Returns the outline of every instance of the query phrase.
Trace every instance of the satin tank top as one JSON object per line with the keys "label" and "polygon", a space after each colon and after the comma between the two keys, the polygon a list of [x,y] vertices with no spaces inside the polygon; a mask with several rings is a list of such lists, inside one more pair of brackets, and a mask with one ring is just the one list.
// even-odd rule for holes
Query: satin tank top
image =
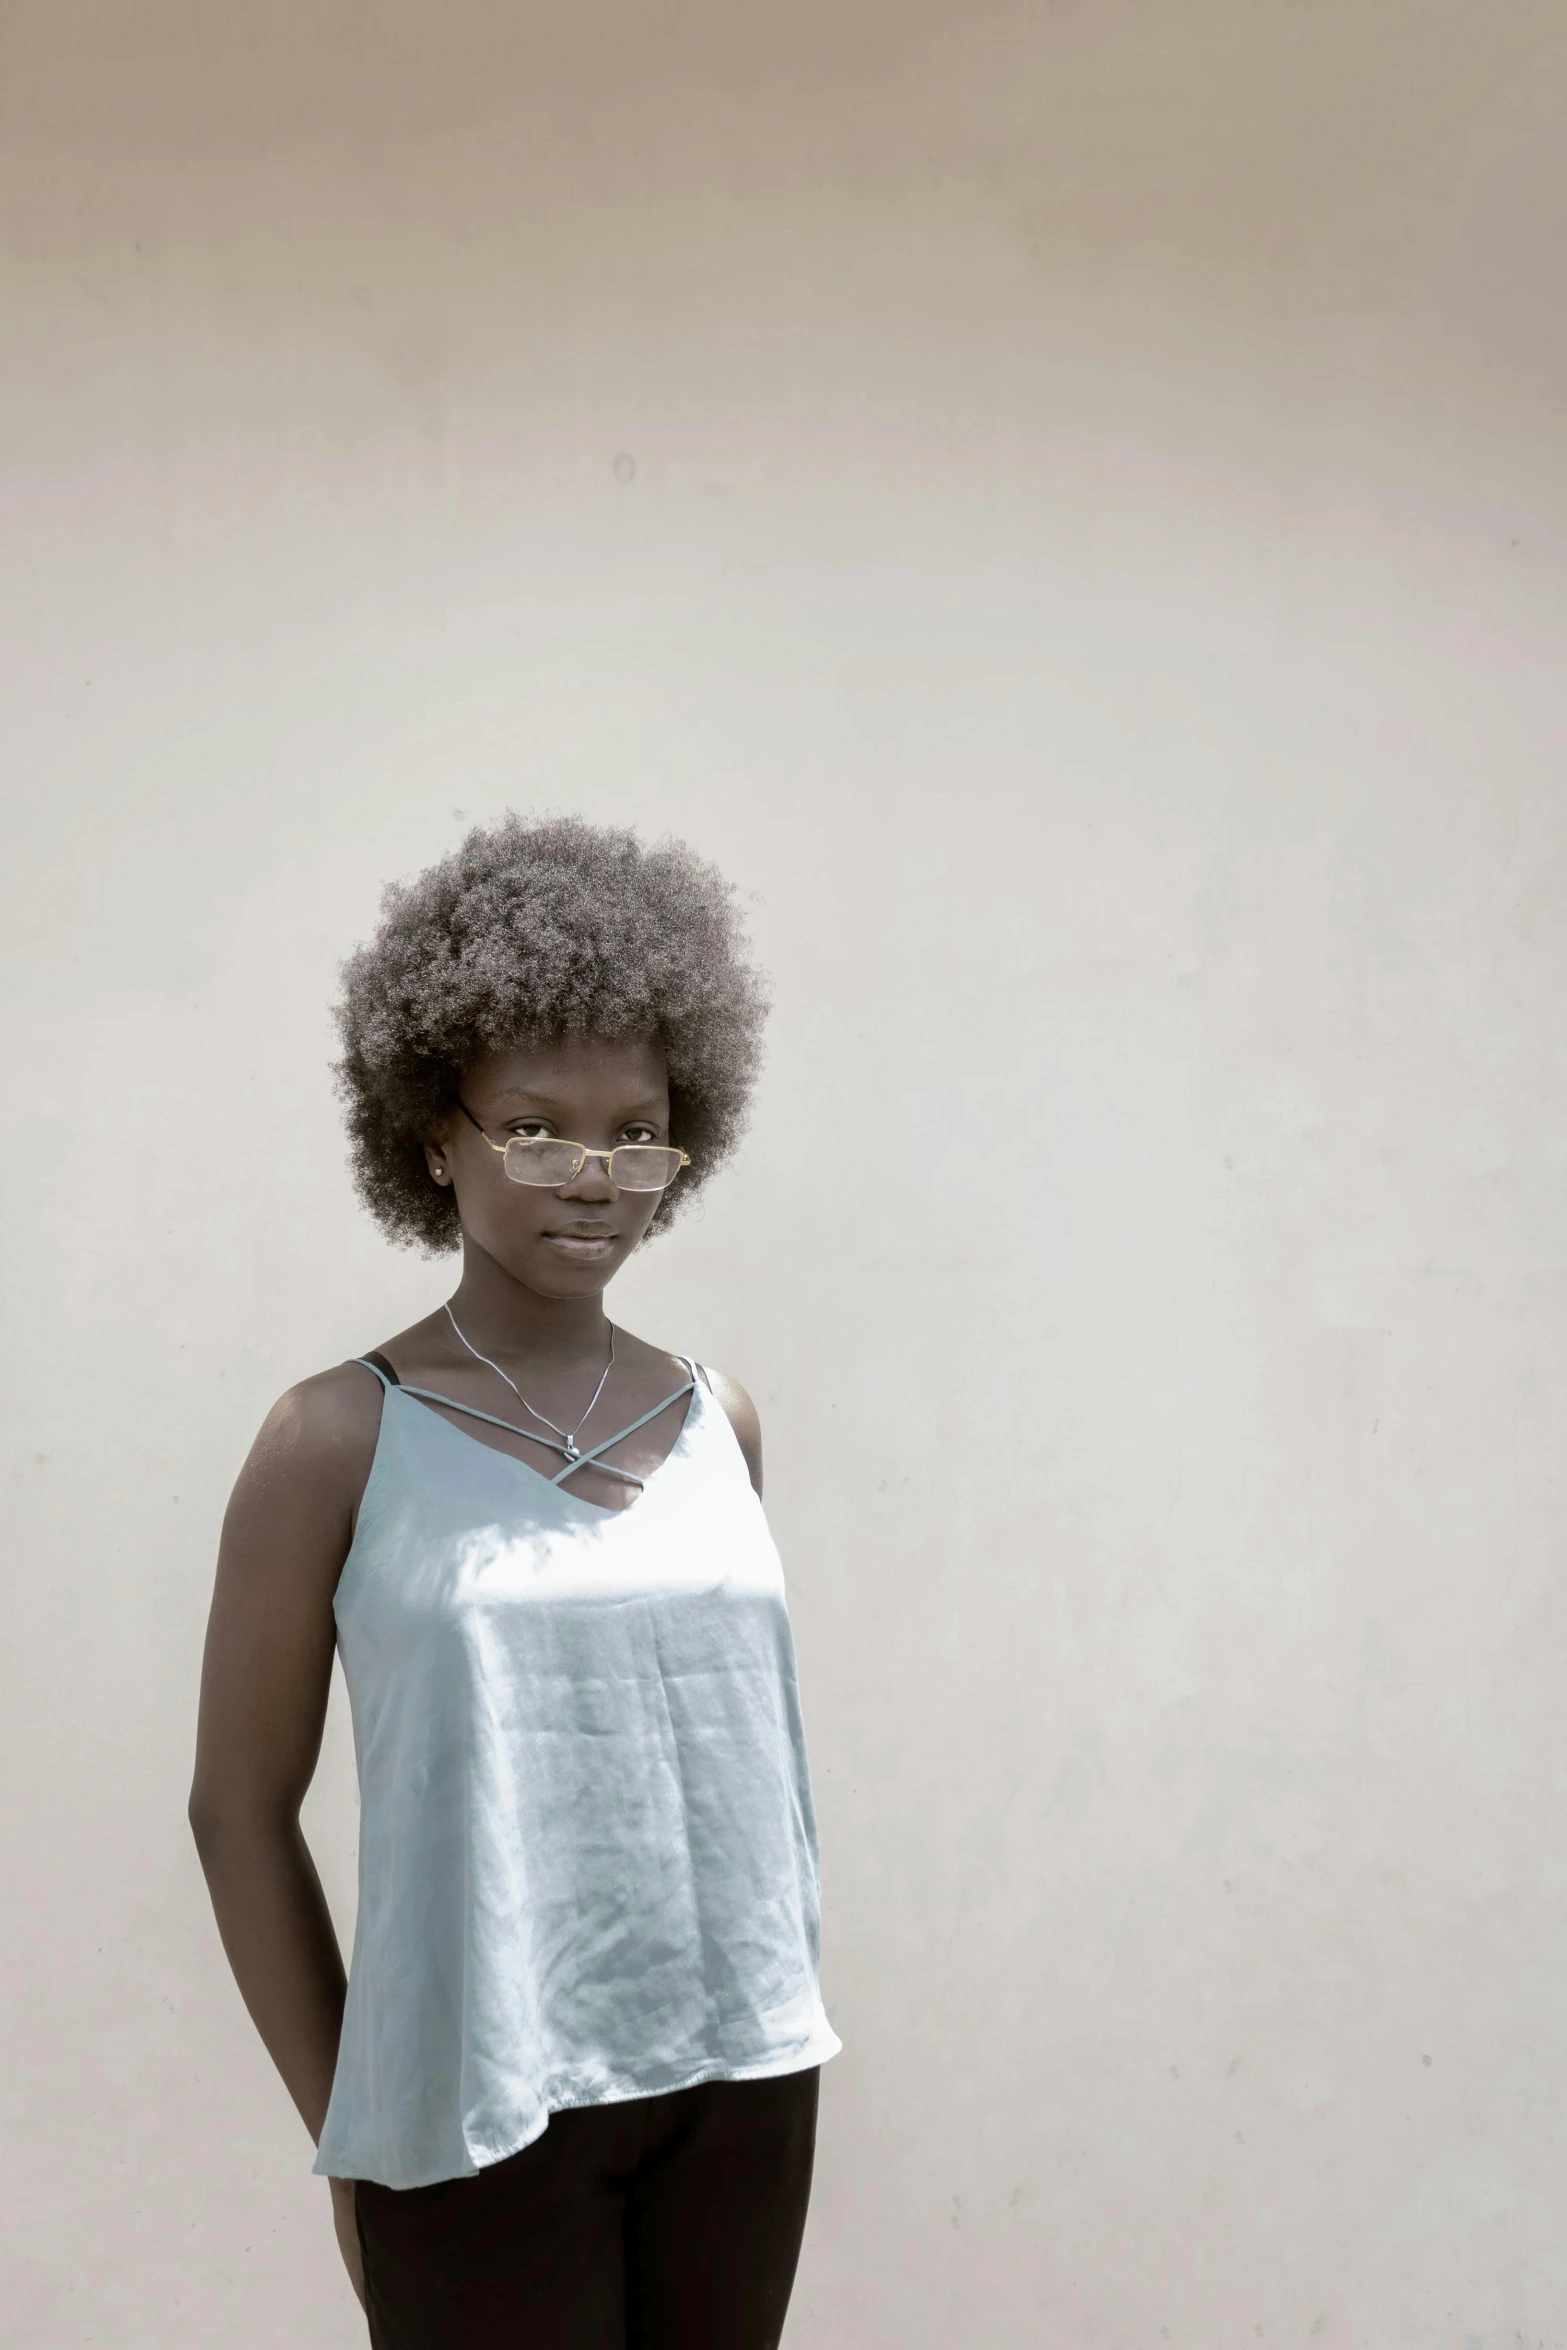
{"label": "satin tank top", "polygon": [[612,1511],[467,1433],[376,1368],[385,1390],[377,1448],[333,1606],[354,1731],[361,1803],[357,1920],[336,2073],[314,2171],[406,2188],[472,2174],[532,2142],[555,2110],[810,2068],[840,2048],[819,1998],[819,1855],[781,1564],[736,1437],[704,1376],[693,1365],[690,1400],[676,1445],[629,1506]]}

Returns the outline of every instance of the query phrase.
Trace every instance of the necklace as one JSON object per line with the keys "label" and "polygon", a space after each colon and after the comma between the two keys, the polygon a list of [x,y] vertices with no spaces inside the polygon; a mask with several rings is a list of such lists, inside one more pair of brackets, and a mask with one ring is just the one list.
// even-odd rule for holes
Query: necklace
{"label": "necklace", "polygon": [[615,1335],[613,1323],[609,1323],[609,1355],[603,1372],[587,1408],[571,1430],[562,1429],[525,1398],[514,1380],[496,1363],[473,1346],[461,1329],[448,1303],[443,1308],[458,1339],[471,1355],[497,1373],[512,1390],[525,1410],[560,1438],[567,1464],[575,1464],[582,1456],[576,1437],[595,1407],[606,1383],[615,1358]]}

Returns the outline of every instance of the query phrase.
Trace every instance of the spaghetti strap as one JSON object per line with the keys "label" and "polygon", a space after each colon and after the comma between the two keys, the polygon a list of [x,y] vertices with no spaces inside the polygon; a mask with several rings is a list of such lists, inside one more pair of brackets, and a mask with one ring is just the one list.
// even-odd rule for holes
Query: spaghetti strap
{"label": "spaghetti strap", "polygon": [[388,1386],[401,1386],[400,1377],[387,1357],[379,1350],[370,1350],[366,1355],[352,1359],[357,1363],[369,1368],[381,1379],[384,1388]]}

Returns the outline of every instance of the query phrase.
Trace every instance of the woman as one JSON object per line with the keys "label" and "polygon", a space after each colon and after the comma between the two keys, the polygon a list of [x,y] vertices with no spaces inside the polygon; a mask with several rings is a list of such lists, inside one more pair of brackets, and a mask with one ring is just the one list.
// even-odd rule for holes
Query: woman
{"label": "woman", "polygon": [[[240,1475],[225,1521],[206,1653],[191,1817],[227,1954],[251,2013],[313,2137],[375,2350],[762,2350],[780,2338],[812,2172],[818,2066],[839,2047],[819,2001],[817,1848],[780,1567],[762,1513],[758,1415],[738,1384],[610,1324],[602,1296],[617,1270],[728,1155],[742,1127],[765,1006],[723,880],[679,843],[645,849],[631,832],[509,819],[387,899],[379,934],[346,965],[340,1072],[361,1195],[391,1237],[462,1258],[450,1299],[367,1355],[304,1380],[273,1408]],[[358,1920],[348,1981],[298,1817],[321,1737],[335,1643],[351,1699],[361,1794]]]}

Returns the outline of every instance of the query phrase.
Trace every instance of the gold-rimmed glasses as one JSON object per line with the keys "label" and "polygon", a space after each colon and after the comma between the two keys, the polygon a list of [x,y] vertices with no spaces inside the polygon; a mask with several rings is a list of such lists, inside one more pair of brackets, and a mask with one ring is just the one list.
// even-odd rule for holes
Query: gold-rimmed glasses
{"label": "gold-rimmed glasses", "polygon": [[456,1103],[489,1146],[502,1156],[506,1176],[517,1184],[556,1189],[574,1181],[590,1159],[603,1159],[609,1181],[619,1189],[635,1192],[663,1191],[692,1160],[676,1146],[624,1144],[603,1152],[560,1138],[512,1136],[504,1143],[495,1143],[459,1096]]}

